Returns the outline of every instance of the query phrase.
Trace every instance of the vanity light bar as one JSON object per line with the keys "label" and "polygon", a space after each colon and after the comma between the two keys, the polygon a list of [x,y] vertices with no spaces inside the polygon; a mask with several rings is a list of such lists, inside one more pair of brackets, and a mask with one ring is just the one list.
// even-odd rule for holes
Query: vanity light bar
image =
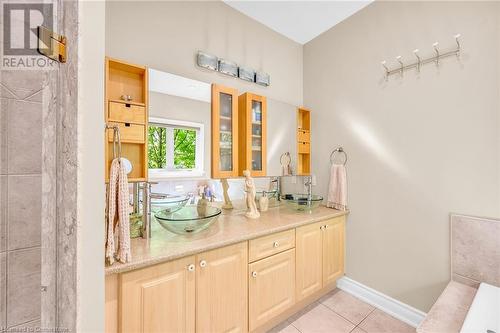
{"label": "vanity light bar", "polygon": [[228,75],[233,77],[237,77],[238,75],[238,65],[234,62],[227,60],[223,59],[219,59],[219,63],[218,70],[220,73]]}
{"label": "vanity light bar", "polygon": [[263,86],[270,86],[270,75],[266,73],[262,72],[257,72],[251,68],[243,66],[239,66],[234,62],[226,59],[218,58],[217,56],[206,53],[202,51],[198,51],[197,58],[197,66],[214,71],[217,71],[223,74],[228,75],[234,77],[238,77],[243,80],[256,83]]}
{"label": "vanity light bar", "polygon": [[255,82],[255,72],[253,69],[246,67],[240,66],[238,69],[238,77],[243,80],[251,82]]}

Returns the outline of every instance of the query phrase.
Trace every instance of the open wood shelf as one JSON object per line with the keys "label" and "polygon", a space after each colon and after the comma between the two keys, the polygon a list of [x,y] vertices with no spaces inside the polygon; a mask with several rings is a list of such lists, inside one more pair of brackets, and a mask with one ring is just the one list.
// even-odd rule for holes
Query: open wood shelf
{"label": "open wood shelf", "polygon": [[[122,157],[127,158],[132,164],[132,170],[128,175],[128,182],[138,182],[147,181],[148,176],[147,157],[148,102],[148,72],[147,67],[133,64],[123,61],[106,57],[105,62],[105,123],[109,125],[118,125],[120,129]],[[105,138],[105,181],[109,183],[109,171],[113,157],[113,130],[108,128]],[[122,96],[131,96],[131,101],[122,99]]]}
{"label": "open wood shelf", "polygon": [[311,159],[310,138],[311,120],[310,115],[310,111],[304,108],[298,108],[297,113],[297,150],[298,154],[297,163],[297,175],[310,175],[311,171]]}

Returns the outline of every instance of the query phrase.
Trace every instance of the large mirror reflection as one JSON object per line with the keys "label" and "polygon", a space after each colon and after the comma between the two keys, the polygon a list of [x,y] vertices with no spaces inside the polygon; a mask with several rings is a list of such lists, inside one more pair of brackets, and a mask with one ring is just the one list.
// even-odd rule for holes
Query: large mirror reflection
{"label": "large mirror reflection", "polygon": [[[152,192],[168,194],[168,198],[153,196],[152,201],[153,206],[163,207],[173,200],[183,204],[196,201],[203,196],[214,202],[225,202],[224,184],[234,206],[244,208],[243,199],[245,195],[242,171],[247,168],[252,170],[257,192],[257,201],[261,195],[270,196],[271,205],[278,196],[278,176],[296,175],[297,149],[296,136],[297,126],[297,107],[283,102],[257,96],[250,93],[239,96],[235,89],[207,83],[154,69],[149,69],[148,89],[149,95],[147,142],[148,147],[147,162],[149,181],[153,183]],[[280,182],[286,184],[296,183],[296,179],[291,178]],[[245,103],[249,104],[248,115],[241,111]],[[248,126],[243,125],[248,116]]]}
{"label": "large mirror reflection", "polygon": [[[212,177],[212,158],[218,159],[217,168],[224,173],[233,170],[233,151],[239,149],[233,143],[233,132],[235,114],[232,105],[239,102],[233,100],[236,96],[221,90],[217,103],[218,115],[215,120],[212,111],[212,99],[211,84],[149,68],[149,117],[148,140],[148,157],[149,179],[156,181],[178,179],[223,178],[227,177]],[[257,175],[257,177],[283,176],[283,159],[279,157],[287,153],[292,174],[296,174],[297,146],[295,138],[297,129],[297,106],[267,98],[267,107],[266,118],[262,119],[262,101],[251,100],[251,124],[250,128],[251,138],[251,168],[257,171],[266,170],[265,174]],[[216,157],[212,151],[212,135],[216,136],[218,144],[214,150],[219,150]],[[218,133],[212,133],[213,121],[217,122]],[[264,120],[268,129],[265,138],[262,129]],[[229,176],[235,178],[243,176],[239,171]],[[266,160],[262,160],[262,150],[264,146],[266,150]]]}

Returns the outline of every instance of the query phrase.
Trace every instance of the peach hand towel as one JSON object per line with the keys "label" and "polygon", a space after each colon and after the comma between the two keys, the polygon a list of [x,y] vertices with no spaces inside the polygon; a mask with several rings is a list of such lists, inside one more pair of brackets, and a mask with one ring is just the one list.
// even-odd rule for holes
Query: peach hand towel
{"label": "peach hand towel", "polygon": [[332,164],[330,172],[330,179],[328,193],[327,203],[327,207],[328,207],[344,211],[347,210],[347,182],[346,169],[344,165]]}
{"label": "peach hand towel", "polygon": [[[107,240],[106,243],[106,258],[110,265],[113,263],[116,255],[116,259],[123,263],[127,262],[131,260],[130,243],[130,237],[129,214],[128,210],[129,206],[129,194],[127,173],[120,159],[116,158],[111,162],[108,198]],[[118,249],[116,249],[115,241],[118,241]]]}

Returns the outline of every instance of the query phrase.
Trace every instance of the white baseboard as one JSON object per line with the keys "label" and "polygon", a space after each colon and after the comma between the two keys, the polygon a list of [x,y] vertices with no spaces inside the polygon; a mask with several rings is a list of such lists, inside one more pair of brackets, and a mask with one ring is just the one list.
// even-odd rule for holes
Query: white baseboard
{"label": "white baseboard", "polygon": [[396,318],[416,328],[421,323],[427,314],[375,290],[345,276],[337,281],[337,287],[342,290],[358,298],[371,305]]}

